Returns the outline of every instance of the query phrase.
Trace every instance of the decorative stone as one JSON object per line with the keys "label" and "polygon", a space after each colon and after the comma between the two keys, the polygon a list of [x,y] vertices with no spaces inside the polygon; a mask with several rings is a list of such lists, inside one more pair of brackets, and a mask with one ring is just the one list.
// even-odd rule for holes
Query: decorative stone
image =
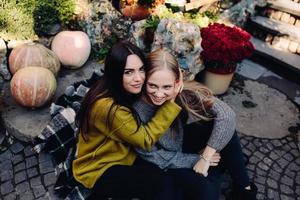
{"label": "decorative stone", "polygon": [[75,0],[74,3],[75,4],[74,13],[76,16],[76,18],[81,19],[88,16],[88,0]]}
{"label": "decorative stone", "polygon": [[[182,69],[186,70],[190,74],[194,75],[201,71],[204,67],[200,58],[200,53],[202,49],[200,45],[201,45],[201,40],[199,27],[193,24],[177,21],[173,19],[164,19],[160,21],[154,36],[154,40],[152,46],[152,51],[159,48],[163,47],[169,49],[173,55],[177,58],[180,65]],[[185,77],[186,79],[189,77]]]}
{"label": "decorative stone", "polygon": [[265,0],[255,0],[257,1],[249,0],[241,0],[233,6],[221,13],[220,18],[222,20],[232,22],[237,25],[243,26],[242,25],[248,20],[249,16],[254,16],[255,10],[256,5],[261,6],[261,7],[267,4]]}
{"label": "decorative stone", "polygon": [[11,75],[9,71],[8,72],[7,59],[6,55],[7,53],[7,47],[4,40],[0,38],[0,77],[2,76],[4,80],[9,80],[11,79]]}
{"label": "decorative stone", "polygon": [[28,43],[32,43],[34,41],[28,40],[9,40],[7,45],[8,49],[12,49],[16,47],[17,46]]}
{"label": "decorative stone", "polygon": [[100,50],[107,49],[108,44],[107,43],[112,41],[117,38],[122,39],[128,39],[129,31],[132,21],[122,16],[121,13],[116,10],[112,5],[110,1],[106,0],[100,0],[98,1],[92,1],[87,5],[85,5],[85,12],[88,15],[79,15],[82,17],[80,25],[83,31],[87,33],[91,42],[92,47],[93,51],[97,54]]}
{"label": "decorative stone", "polygon": [[53,36],[57,34],[62,28],[61,24],[55,23],[57,24],[55,24],[50,27],[49,26],[49,31],[47,31],[47,35],[49,36]]}
{"label": "decorative stone", "polygon": [[7,52],[7,48],[5,42],[1,37],[0,40],[0,58],[6,57]]}
{"label": "decorative stone", "polygon": [[146,50],[145,38],[145,28],[143,28],[143,27],[146,22],[146,20],[141,20],[133,23],[130,28],[130,38],[131,42],[138,46],[140,49],[145,50]]}

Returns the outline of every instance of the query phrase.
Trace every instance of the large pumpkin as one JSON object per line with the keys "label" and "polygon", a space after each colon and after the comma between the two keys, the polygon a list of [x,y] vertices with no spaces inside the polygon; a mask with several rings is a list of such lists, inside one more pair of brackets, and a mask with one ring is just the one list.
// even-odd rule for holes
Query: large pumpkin
{"label": "large pumpkin", "polygon": [[81,31],[63,31],[59,33],[54,37],[54,38],[51,45],[51,49],[55,52],[59,59],[62,64],[66,67],[71,69],[75,69],[81,67],[87,60],[90,54],[91,48],[90,40],[89,39],[86,33],[85,33]]}
{"label": "large pumpkin", "polygon": [[50,100],[54,96],[56,88],[56,80],[53,74],[50,70],[40,67],[32,67],[28,66],[30,67],[23,68],[17,71],[13,77],[10,83],[11,91],[12,95],[17,102],[22,105],[26,107],[36,108],[42,106]]}
{"label": "large pumpkin", "polygon": [[40,66],[49,69],[56,76],[58,72],[60,69],[60,63],[58,58],[54,52],[42,45],[37,43],[27,43],[16,47],[13,49],[9,57],[9,68],[12,74],[14,74],[20,69],[29,66]]}

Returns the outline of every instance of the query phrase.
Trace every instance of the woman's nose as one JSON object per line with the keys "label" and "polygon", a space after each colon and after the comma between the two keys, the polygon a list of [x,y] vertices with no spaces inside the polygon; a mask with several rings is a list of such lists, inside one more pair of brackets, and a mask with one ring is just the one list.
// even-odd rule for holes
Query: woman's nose
{"label": "woman's nose", "polygon": [[164,96],[164,92],[160,90],[158,90],[155,92],[155,96],[159,97],[163,97]]}
{"label": "woman's nose", "polygon": [[135,81],[139,81],[143,80],[143,75],[140,73],[135,73],[134,75],[134,79]]}

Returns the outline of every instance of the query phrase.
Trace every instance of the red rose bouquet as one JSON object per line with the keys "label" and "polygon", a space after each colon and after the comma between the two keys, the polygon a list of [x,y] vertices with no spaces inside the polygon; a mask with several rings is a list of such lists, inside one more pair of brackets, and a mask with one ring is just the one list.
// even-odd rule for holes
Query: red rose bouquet
{"label": "red rose bouquet", "polygon": [[220,73],[230,73],[235,71],[236,63],[241,61],[246,58],[251,56],[254,50],[254,46],[250,41],[251,35],[247,32],[237,27],[230,27],[223,24],[215,23],[201,29],[201,34],[202,40],[201,45],[203,49],[201,53],[205,65],[209,70]]}

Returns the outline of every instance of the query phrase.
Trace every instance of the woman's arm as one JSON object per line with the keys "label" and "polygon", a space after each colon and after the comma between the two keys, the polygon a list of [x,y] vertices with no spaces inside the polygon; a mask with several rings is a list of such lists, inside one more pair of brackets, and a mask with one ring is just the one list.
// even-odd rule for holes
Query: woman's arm
{"label": "woman's arm", "polygon": [[228,143],[232,137],[234,133],[236,127],[235,118],[235,114],[233,110],[225,103],[219,99],[215,98],[215,100],[211,110],[215,117],[214,120],[214,126],[206,147],[205,147],[203,152],[200,157],[200,160],[196,164],[193,169],[198,173],[202,174],[206,177],[209,166],[213,165],[211,162],[213,155],[218,151],[222,150]]}
{"label": "woman's arm", "polygon": [[109,119],[111,119],[109,125],[105,122],[108,116],[110,105],[112,105],[112,99],[108,100],[102,100],[98,101],[96,106],[98,107],[94,118],[95,122],[94,126],[99,131],[104,134],[111,138],[120,142],[125,142],[137,147],[144,149],[150,149],[155,143],[166,131],[180,112],[181,109],[176,103],[169,101],[163,104],[156,113],[155,115],[148,123],[139,125],[133,115],[131,111],[126,107],[122,106],[114,107],[110,113]]}
{"label": "woman's arm", "polygon": [[218,151],[222,150],[228,143],[232,137],[235,131],[236,127],[235,114],[233,110],[224,102],[216,98],[215,99],[215,100],[211,110],[215,117],[214,120],[214,126],[210,137],[208,141],[207,145],[214,149]]}

